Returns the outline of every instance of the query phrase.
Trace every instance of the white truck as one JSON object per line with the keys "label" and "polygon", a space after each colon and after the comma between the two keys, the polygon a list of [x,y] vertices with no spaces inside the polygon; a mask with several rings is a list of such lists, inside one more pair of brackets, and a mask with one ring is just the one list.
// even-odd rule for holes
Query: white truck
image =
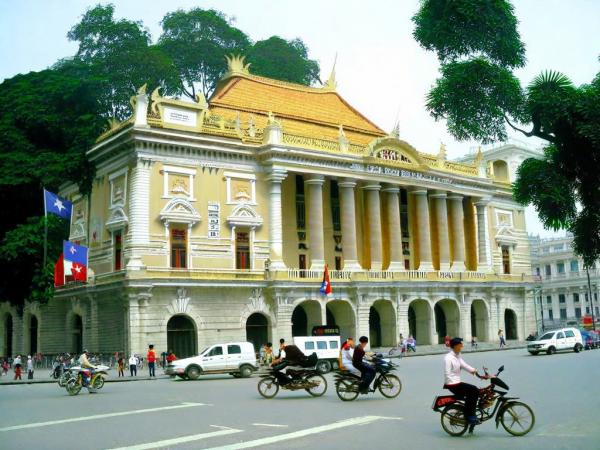
{"label": "white truck", "polygon": [[326,373],[333,369],[338,369],[341,344],[340,343],[340,335],[328,335],[324,336],[297,336],[293,338],[295,344],[306,356],[310,356],[312,353],[316,353],[318,358],[316,366],[317,370],[321,373]]}

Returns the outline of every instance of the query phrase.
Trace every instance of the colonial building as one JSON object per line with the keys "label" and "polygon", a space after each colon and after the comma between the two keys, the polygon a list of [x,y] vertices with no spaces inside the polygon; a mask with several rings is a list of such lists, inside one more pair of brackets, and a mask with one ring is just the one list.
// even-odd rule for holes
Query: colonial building
{"label": "colonial building", "polygon": [[[161,97],[157,89],[149,98],[143,87],[133,99],[134,113],[130,119],[113,125],[87,154],[98,170],[90,198],[80,196],[75,185],[64,186],[61,193],[75,202],[70,239],[90,247],[89,284],[61,287],[48,305],[28,304],[22,316],[5,304],[0,310],[4,341],[0,354],[21,350],[49,353],[86,348],[97,352],[143,351],[150,342],[162,351],[172,347],[179,356],[192,354],[214,342],[245,339],[258,343],[309,334],[314,325],[338,325],[343,337],[369,335],[373,347],[396,345],[399,333],[415,335],[419,344],[440,343],[446,334],[491,341],[502,327],[509,339],[524,339],[535,321],[529,245],[522,208],[513,201],[508,180],[497,171],[489,172],[480,152],[470,164],[447,161],[443,146],[437,155],[421,153],[394,133],[387,134],[353,108],[337,93],[333,75],[322,89],[297,85],[251,75],[241,58],[230,58],[228,71],[208,101],[187,102]],[[326,264],[334,293],[327,298],[318,293]]]}

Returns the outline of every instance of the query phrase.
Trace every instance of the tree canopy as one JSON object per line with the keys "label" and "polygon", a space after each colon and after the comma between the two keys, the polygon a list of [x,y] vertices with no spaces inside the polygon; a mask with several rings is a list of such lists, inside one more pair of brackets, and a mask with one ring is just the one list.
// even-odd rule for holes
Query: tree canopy
{"label": "tree canopy", "polygon": [[520,38],[512,4],[506,0],[479,1],[475,0],[423,0],[419,10],[413,17],[415,28],[413,35],[424,49],[435,51],[440,62],[440,75],[427,97],[426,107],[436,120],[446,119],[449,132],[459,140],[476,139],[484,143],[507,140],[507,126],[528,137],[534,136],[547,141],[543,159],[526,159],[518,170],[513,192],[516,200],[525,205],[534,205],[544,226],[550,229],[565,229],[574,233],[574,249],[589,267],[600,257],[600,134],[600,73],[588,84],[577,87],[564,75],[550,70],[540,74],[524,88],[512,71],[525,65],[525,47]]}

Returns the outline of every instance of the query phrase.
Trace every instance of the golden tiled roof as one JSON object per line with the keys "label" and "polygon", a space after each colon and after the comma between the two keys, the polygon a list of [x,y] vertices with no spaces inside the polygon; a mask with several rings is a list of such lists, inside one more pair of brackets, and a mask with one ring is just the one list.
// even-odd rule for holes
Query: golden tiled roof
{"label": "golden tiled roof", "polygon": [[228,78],[222,80],[209,101],[209,108],[212,113],[233,119],[239,111],[243,120],[252,115],[257,127],[262,128],[266,124],[268,112],[272,112],[281,123],[285,132],[300,135],[332,139],[337,139],[341,123],[349,141],[355,143],[365,144],[377,137],[387,135],[384,131],[371,122],[346,102],[337,92],[327,89],[313,88],[251,75],[236,74]]}

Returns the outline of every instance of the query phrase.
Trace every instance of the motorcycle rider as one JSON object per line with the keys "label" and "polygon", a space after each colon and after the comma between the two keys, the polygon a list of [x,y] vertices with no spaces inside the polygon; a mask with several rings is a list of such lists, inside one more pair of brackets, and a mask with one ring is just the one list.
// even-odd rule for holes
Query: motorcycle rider
{"label": "motorcycle rider", "polygon": [[361,382],[359,385],[359,392],[366,395],[369,391],[369,387],[376,375],[375,369],[364,361],[365,353],[364,349],[368,342],[368,337],[362,335],[359,339],[359,345],[355,347],[352,359],[352,366],[361,373]]}
{"label": "motorcycle rider", "polygon": [[361,376],[360,371],[353,366],[352,358],[354,353],[355,345],[352,337],[348,337],[341,350],[341,369],[349,372],[357,376]]}
{"label": "motorcycle rider", "polygon": [[297,346],[293,345],[285,345],[282,338],[280,342],[280,356],[271,363],[271,367],[275,370],[274,375],[282,386],[287,384],[292,381],[291,377],[281,372],[285,367],[292,365],[304,365],[309,360]]}
{"label": "motorcycle rider", "polygon": [[481,379],[482,377],[478,374],[476,369],[467,364],[460,355],[463,345],[463,339],[459,337],[455,337],[450,340],[451,351],[446,354],[444,361],[445,371],[444,369],[445,381],[444,388],[449,390],[456,395],[465,397],[465,415],[468,422],[471,425],[479,423],[476,416],[476,407],[479,394],[479,388],[471,384],[461,382],[460,371],[464,370]]}
{"label": "motorcycle rider", "polygon": [[[82,354],[79,358],[79,364],[82,369],[90,369],[89,372],[86,370],[82,370],[82,383],[83,387],[87,387],[89,393],[95,393],[96,391],[91,387],[90,382],[93,371],[97,368],[91,364],[88,358],[89,353],[87,349],[85,349]],[[88,372],[90,375],[90,377],[87,376]]]}

